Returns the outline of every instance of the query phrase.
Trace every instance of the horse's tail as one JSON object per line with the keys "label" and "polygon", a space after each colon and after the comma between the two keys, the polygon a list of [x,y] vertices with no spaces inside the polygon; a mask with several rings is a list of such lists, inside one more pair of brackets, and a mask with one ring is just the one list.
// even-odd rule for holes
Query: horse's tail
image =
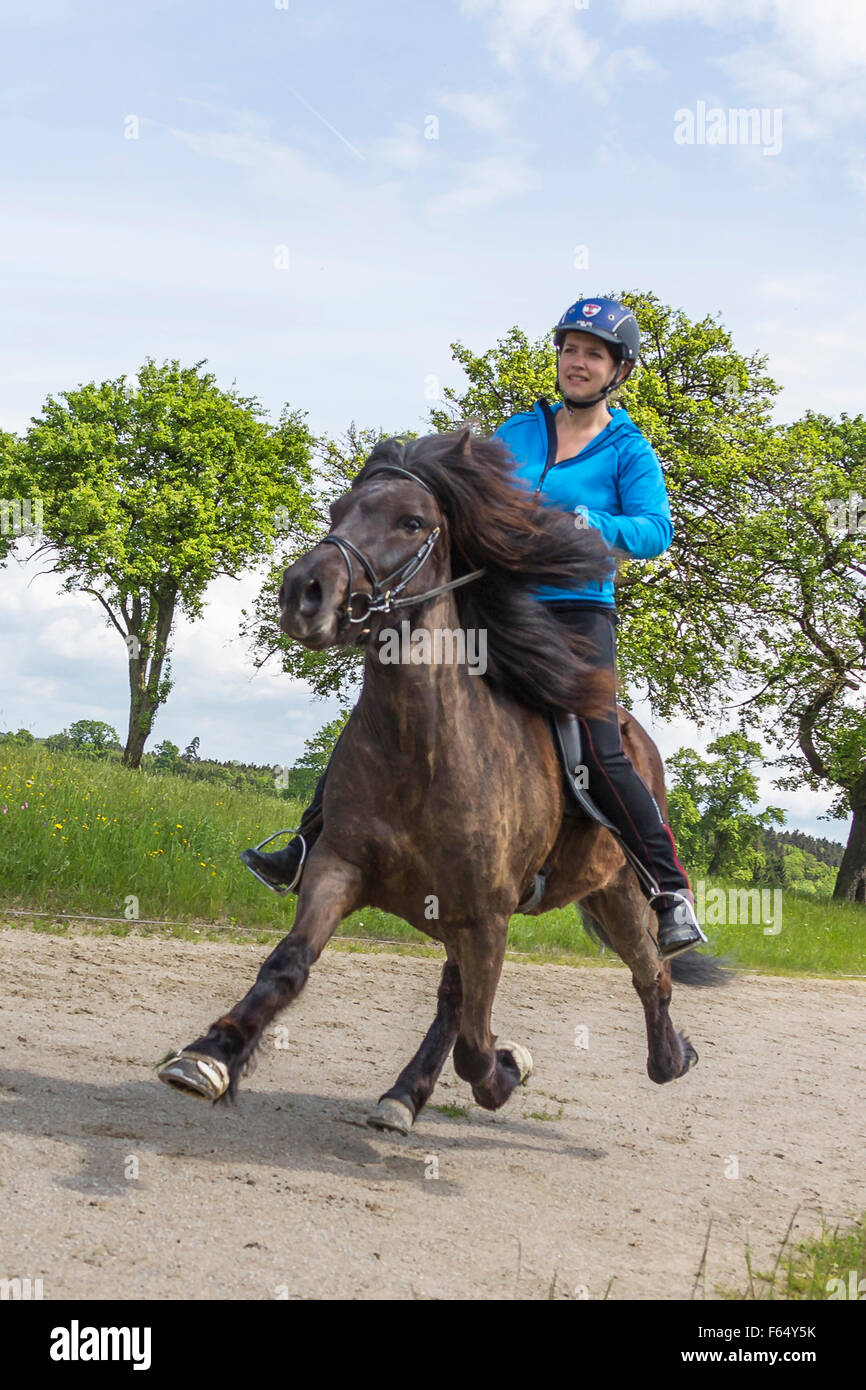
{"label": "horse's tail", "polygon": [[[725,959],[693,950],[674,957],[671,962],[671,977],[674,982],[693,987],[718,987],[730,984],[736,974]],[[584,908],[580,907],[584,929],[600,946],[615,952],[614,947],[601,923]]]}

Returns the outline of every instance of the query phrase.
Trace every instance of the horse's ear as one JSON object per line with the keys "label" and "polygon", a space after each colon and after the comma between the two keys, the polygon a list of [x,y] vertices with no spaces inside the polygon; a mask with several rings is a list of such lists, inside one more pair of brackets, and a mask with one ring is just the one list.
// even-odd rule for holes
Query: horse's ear
{"label": "horse's ear", "polygon": [[468,461],[471,456],[471,440],[472,434],[471,427],[466,426],[455,432],[453,453],[460,455],[463,459]]}

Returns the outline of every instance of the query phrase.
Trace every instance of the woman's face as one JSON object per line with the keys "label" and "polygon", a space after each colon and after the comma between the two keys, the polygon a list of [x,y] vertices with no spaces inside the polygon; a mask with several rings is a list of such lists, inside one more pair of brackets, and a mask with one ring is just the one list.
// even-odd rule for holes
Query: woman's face
{"label": "woman's face", "polygon": [[559,359],[559,386],[565,395],[578,401],[585,397],[590,398],[597,395],[608,385],[615,367],[615,358],[604,342],[593,335],[578,331],[570,331],[565,336]]}

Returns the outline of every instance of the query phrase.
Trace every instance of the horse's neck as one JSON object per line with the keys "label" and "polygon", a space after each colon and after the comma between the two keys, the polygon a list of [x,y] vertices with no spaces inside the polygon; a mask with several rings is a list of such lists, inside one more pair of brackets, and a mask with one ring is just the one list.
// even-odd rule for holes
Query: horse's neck
{"label": "horse's neck", "polygon": [[[454,597],[447,593],[429,605],[411,621],[392,615],[371,635],[365,670],[364,687],[358,709],[363,722],[391,755],[427,757],[457,733],[488,717],[492,696],[482,673],[487,648],[479,633],[465,633],[465,642],[444,637],[460,630]],[[415,662],[410,659],[414,653],[427,659]]]}

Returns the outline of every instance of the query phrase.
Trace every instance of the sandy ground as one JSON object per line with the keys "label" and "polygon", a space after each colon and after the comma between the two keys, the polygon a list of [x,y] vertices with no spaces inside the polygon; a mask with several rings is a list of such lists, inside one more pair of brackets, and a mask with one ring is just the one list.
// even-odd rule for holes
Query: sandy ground
{"label": "sandy ground", "polygon": [[45,1298],[549,1298],[671,1298],[692,1296],[711,1221],[705,1268],[695,1296],[715,1298],[723,1287],[744,1288],[747,1244],[759,1269],[770,1265],[796,1208],[795,1234],[818,1232],[822,1217],[842,1222],[866,1208],[863,1155],[866,1123],[865,983],[742,978],[725,990],[674,990],[674,1020],[699,1049],[700,1065],[686,1077],[660,1089],[646,1078],[643,1014],[626,971],[507,963],[493,1020],[501,1036],[530,1046],[536,1074],[497,1115],[481,1111],[448,1062],[432,1102],[469,1108],[468,1120],[427,1109],[407,1140],[367,1129],[363,1117],[411,1055],[431,1019],[440,965],[436,959],[326,951],[300,1001],[270,1033],[234,1109],[196,1102],[157,1082],[152,1066],[172,1047],[188,1043],[248,989],[267,948],[148,939],[67,938],[0,930],[0,1179],[2,1186],[0,1277],[42,1278]]}

